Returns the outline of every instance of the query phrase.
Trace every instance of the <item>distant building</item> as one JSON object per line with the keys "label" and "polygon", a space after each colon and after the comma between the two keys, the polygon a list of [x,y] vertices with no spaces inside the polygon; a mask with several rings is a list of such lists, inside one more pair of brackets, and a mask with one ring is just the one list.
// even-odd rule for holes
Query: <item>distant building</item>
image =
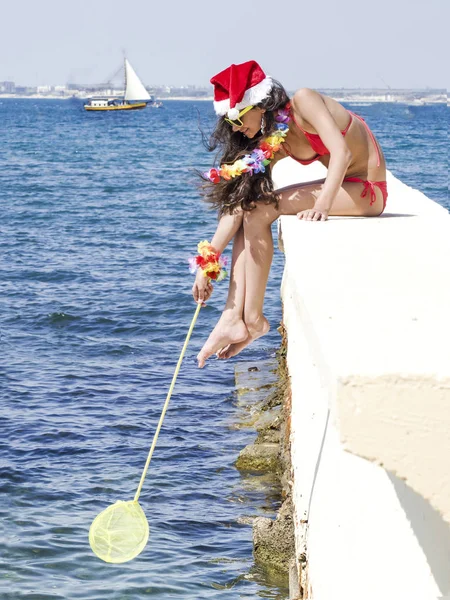
{"label": "distant building", "polygon": [[0,92],[5,93],[15,93],[16,89],[15,83],[11,81],[3,81],[5,82],[0,82]]}
{"label": "distant building", "polygon": [[38,86],[37,89],[37,93],[40,94],[48,94],[52,92],[54,87],[47,85],[43,86]]}
{"label": "distant building", "polygon": [[170,97],[173,98],[180,97],[199,98],[210,97],[212,94],[212,87],[211,89],[194,86],[181,86],[181,87],[161,85],[161,86],[152,86],[152,92],[156,97],[161,98],[166,98]]}
{"label": "distant building", "polygon": [[21,95],[29,95],[34,94],[38,91],[36,87],[22,86],[16,86],[15,91],[16,94]]}

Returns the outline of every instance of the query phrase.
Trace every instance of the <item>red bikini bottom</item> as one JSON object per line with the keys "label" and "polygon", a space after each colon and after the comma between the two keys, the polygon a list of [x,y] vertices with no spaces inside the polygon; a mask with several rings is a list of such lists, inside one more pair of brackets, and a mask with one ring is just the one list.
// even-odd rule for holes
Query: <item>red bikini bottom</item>
{"label": "red bikini bottom", "polygon": [[344,182],[359,182],[364,184],[364,188],[361,194],[361,198],[366,197],[370,188],[370,207],[376,201],[376,197],[375,186],[379,187],[382,193],[383,199],[383,208],[382,212],[385,210],[387,199],[388,198],[387,183],[386,181],[372,181],[364,180],[360,178],[356,177],[348,177],[344,178]]}

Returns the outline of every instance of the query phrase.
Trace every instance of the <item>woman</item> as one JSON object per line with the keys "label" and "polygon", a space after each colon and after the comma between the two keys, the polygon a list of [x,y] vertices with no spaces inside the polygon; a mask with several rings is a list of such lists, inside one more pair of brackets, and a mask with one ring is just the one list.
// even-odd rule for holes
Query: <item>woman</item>
{"label": "woman", "polygon": [[[210,245],[220,254],[234,237],[228,298],[222,316],[198,356],[199,367],[203,367],[207,358],[216,353],[219,358],[228,358],[235,355],[254,340],[268,332],[269,324],[263,314],[264,295],[273,255],[271,225],[280,215],[296,215],[299,219],[311,221],[326,221],[329,216],[378,216],[384,211],[387,197],[385,160],[376,139],[362,118],[351,113],[335,100],[309,89],[299,89],[290,100],[281,84],[266,76],[255,60],[238,65],[232,65],[211,79],[214,89],[214,106],[219,119],[209,145],[210,150],[221,148],[221,167],[204,174],[206,199],[219,210],[220,220]],[[319,160],[328,170],[326,179],[274,190],[271,178],[271,170],[276,162],[287,155],[304,165]],[[193,289],[193,299],[206,301],[212,293],[211,281],[198,269]]]}

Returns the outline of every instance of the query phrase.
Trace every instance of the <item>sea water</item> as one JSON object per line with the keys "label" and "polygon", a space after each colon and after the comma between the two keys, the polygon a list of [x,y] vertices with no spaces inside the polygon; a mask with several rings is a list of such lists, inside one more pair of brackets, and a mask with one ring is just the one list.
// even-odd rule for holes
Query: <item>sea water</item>
{"label": "sea water", "polygon": [[[237,360],[259,361],[274,355],[280,340],[276,329],[281,319],[279,292],[284,257],[276,250],[266,297],[265,309],[272,331],[232,361],[209,360],[204,370],[197,370],[195,357],[221,313],[227,288],[226,282],[216,285],[213,297],[198,319],[140,499],[150,525],[149,545],[135,561],[121,565],[104,564],[91,553],[87,533],[92,519],[111,502],[133,499],[186,332],[195,310],[187,261],[200,239],[211,239],[217,219],[199,198],[195,169],[210,168],[212,159],[203,148],[197,122],[207,131],[215,120],[210,102],[166,102],[164,109],[108,113],[86,113],[79,101],[2,99],[0,103],[0,296],[1,388],[0,487],[0,599],[127,600],[181,598],[188,600],[230,598],[287,598],[287,590],[274,584],[253,561],[250,517],[261,515],[272,517],[280,501],[250,483],[251,475],[242,475],[232,466],[240,450],[255,437],[250,430],[235,427],[237,417],[233,370]],[[376,104],[352,109],[365,117],[383,146],[390,171],[448,208],[447,107]]]}

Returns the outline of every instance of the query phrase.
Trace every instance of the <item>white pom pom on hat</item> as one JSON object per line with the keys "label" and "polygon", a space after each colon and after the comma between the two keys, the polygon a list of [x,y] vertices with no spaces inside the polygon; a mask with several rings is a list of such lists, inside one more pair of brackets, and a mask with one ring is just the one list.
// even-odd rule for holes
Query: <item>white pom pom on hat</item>
{"label": "white pom pom on hat", "polygon": [[234,120],[238,119],[240,111],[236,108],[232,108],[227,111],[227,115],[229,119]]}
{"label": "white pom pom on hat", "polygon": [[226,115],[233,120],[238,118],[239,111],[248,106],[258,104],[269,95],[273,85],[272,79],[266,75],[257,62],[252,60],[238,65],[233,64],[229,67],[211,78],[210,82],[214,85],[214,106],[216,114],[220,116]]}

